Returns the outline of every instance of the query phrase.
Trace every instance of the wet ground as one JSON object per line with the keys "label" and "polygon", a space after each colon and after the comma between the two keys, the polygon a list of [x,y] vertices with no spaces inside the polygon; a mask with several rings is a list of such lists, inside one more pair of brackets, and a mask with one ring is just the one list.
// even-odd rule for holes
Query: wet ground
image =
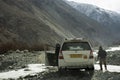
{"label": "wet ground", "polygon": [[[57,67],[51,67],[53,66],[46,67],[48,66],[42,66],[42,67],[39,65],[44,64],[45,64],[45,56],[44,52],[22,52],[24,51],[16,52],[15,51],[11,53],[7,53],[4,55],[2,55],[0,67],[1,71],[0,76],[1,74],[2,77],[0,77],[1,78],[3,79],[3,75],[2,74],[3,73],[13,71],[18,72],[16,71],[21,71],[19,72],[19,74],[23,74],[24,76],[22,76],[16,79],[14,78],[6,78],[6,80],[15,80],[13,79],[18,80],[120,80],[120,70],[119,68],[120,64],[119,59],[120,55],[120,51],[116,51],[108,52],[108,61],[107,59],[108,64],[111,64],[108,67],[108,71],[99,71],[99,65],[95,65],[96,69],[94,72],[90,72],[82,70],[83,71],[68,71],[64,72],[61,74],[60,75],[57,69]],[[31,72],[30,74],[27,74],[27,76],[22,73],[20,73],[20,72],[24,71],[26,72],[24,73],[27,73]],[[39,64],[36,69],[35,65],[38,64]],[[5,76],[8,77],[10,76],[4,74],[4,77]],[[33,65],[31,65],[32,67],[26,65],[31,64]],[[12,77],[15,77],[13,74]],[[33,70],[35,72],[32,72]],[[15,74],[16,76],[17,74],[17,73]],[[118,66],[113,66],[116,65]]]}

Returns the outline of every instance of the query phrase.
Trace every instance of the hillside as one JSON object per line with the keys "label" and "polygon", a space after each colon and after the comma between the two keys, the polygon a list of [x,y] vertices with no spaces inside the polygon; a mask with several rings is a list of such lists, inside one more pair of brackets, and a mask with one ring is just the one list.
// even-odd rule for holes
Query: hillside
{"label": "hillside", "polygon": [[[0,43],[1,47],[5,46],[9,47],[14,45],[18,48],[25,46],[24,47],[24,48],[34,46],[38,46],[42,44],[50,44],[54,45],[55,43],[60,42],[65,38],[78,37],[83,37],[87,38],[93,42],[96,43],[105,44],[103,45],[108,44],[114,41],[113,36],[108,36],[106,35],[111,34],[110,32],[105,30],[101,25],[94,20],[91,19],[85,15],[81,13],[80,13],[69,5],[64,2],[65,1],[59,0],[0,0]],[[109,43],[108,41],[109,38]]]}
{"label": "hillside", "polygon": [[102,26],[103,24],[103,26],[106,30],[110,31],[112,35],[113,35],[115,39],[119,41],[120,39],[119,35],[120,35],[119,29],[120,31],[120,25],[119,27],[120,23],[120,14],[116,12],[111,11],[100,8],[94,5],[89,4],[79,3],[71,1],[72,2],[66,2],[69,4],[74,8],[79,11],[79,12],[84,14],[90,18],[95,20],[101,24]]}

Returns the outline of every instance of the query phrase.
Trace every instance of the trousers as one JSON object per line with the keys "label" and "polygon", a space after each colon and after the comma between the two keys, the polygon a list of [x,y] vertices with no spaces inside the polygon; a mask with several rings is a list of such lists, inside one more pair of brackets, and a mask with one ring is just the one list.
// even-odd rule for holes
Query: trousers
{"label": "trousers", "polygon": [[103,70],[102,65],[103,63],[106,71],[107,69],[106,58],[100,58],[100,64],[99,62],[100,66],[100,69]]}

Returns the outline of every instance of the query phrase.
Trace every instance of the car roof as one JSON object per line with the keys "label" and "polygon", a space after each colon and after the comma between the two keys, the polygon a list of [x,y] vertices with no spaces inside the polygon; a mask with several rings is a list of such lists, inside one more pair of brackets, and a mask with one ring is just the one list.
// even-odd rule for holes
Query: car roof
{"label": "car roof", "polygon": [[86,40],[81,40],[73,39],[71,40],[65,40],[64,43],[69,42],[67,43],[72,42],[89,42]]}

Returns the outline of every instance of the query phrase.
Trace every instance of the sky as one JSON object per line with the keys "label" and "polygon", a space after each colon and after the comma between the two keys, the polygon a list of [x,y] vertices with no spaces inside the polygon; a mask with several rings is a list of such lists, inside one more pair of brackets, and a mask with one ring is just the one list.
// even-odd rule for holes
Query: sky
{"label": "sky", "polygon": [[92,4],[105,9],[113,11],[120,13],[120,0],[67,0],[69,1],[73,1],[77,2],[84,3]]}

